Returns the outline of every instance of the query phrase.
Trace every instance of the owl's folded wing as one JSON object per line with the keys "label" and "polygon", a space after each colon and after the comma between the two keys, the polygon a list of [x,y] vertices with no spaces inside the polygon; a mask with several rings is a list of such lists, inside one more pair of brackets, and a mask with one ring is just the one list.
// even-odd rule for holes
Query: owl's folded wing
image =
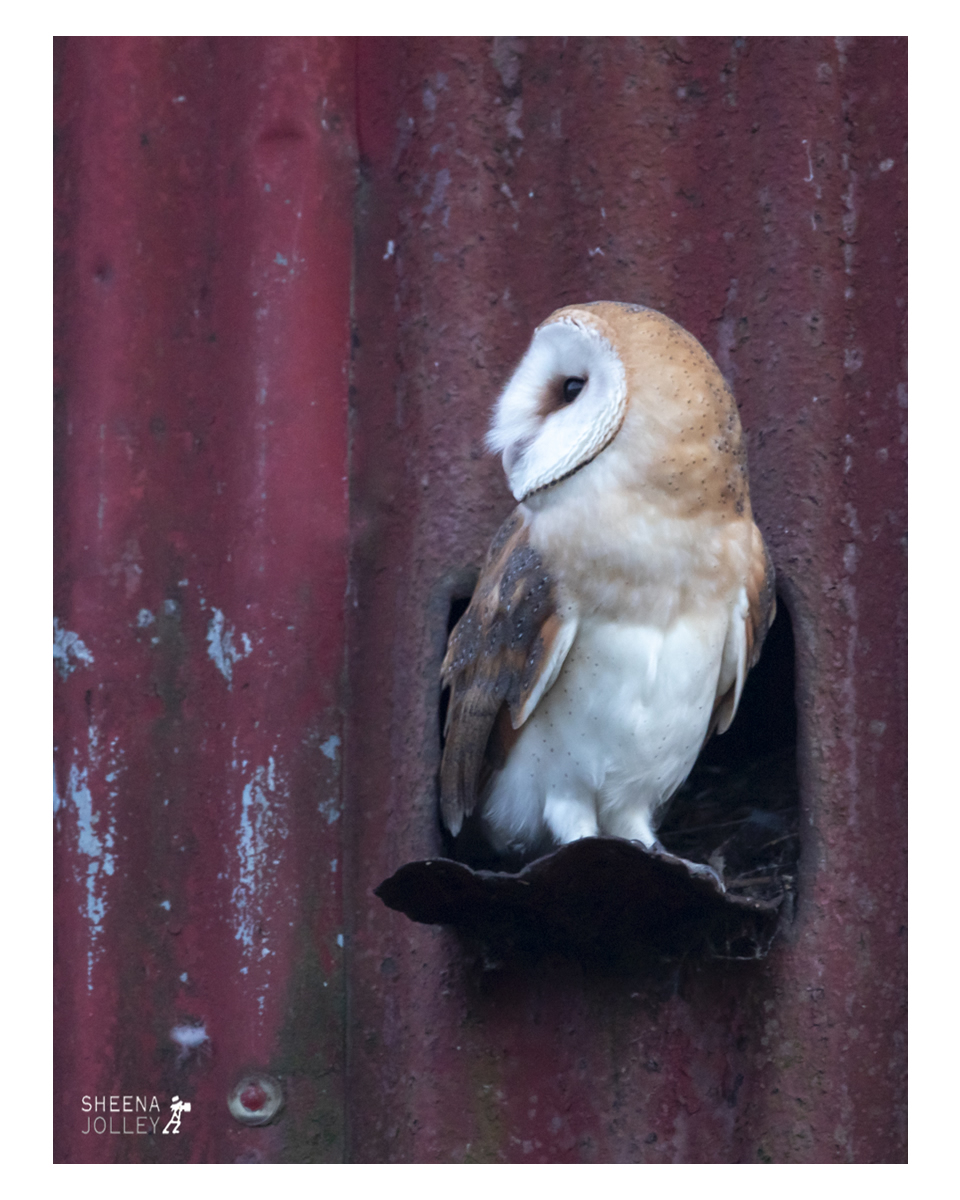
{"label": "owl's folded wing", "polygon": [[468,609],[452,632],[441,670],[442,683],[450,688],[445,744],[440,776],[441,812],[445,825],[455,837],[473,808],[490,771],[502,765],[518,731],[556,679],[576,633],[576,617],[558,612],[557,590],[536,550],[530,543],[526,518],[518,508],[496,534]]}
{"label": "owl's folded wing", "polygon": [[735,716],[747,674],[758,661],[764,640],[776,614],[775,581],[774,569],[758,529],[753,526],[752,570],[732,614],[724,650],[717,696],[708,735],[725,732]]}

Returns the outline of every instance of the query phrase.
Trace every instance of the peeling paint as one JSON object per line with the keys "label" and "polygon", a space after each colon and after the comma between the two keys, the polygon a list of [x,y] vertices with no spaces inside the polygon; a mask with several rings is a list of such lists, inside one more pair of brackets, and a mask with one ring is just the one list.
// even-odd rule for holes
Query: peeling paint
{"label": "peeling paint", "polygon": [[237,831],[237,854],[239,861],[239,880],[232,893],[232,901],[236,939],[241,942],[247,952],[253,952],[255,934],[265,936],[262,921],[265,897],[273,882],[268,872],[270,866],[276,867],[282,860],[269,855],[272,839],[287,837],[287,832],[273,799],[278,794],[275,759],[271,756],[266,767],[258,765],[242,791],[240,826]]}
{"label": "peeling paint", "polygon": [[341,814],[338,805],[337,799],[332,797],[318,804],[318,812],[326,816],[328,825],[336,822],[339,818]]}
{"label": "peeling paint", "polygon": [[94,657],[77,634],[71,631],[61,628],[56,617],[53,622],[54,631],[53,654],[54,662],[62,678],[66,678],[79,665],[90,666],[95,662]]}
{"label": "peeling paint", "polygon": [[210,1040],[204,1024],[195,1025],[184,1024],[173,1027],[170,1031],[170,1038],[178,1048],[177,1060],[178,1065],[183,1063],[194,1054],[203,1051],[209,1052],[209,1044]]}
{"label": "peeling paint", "polygon": [[[83,875],[86,893],[86,902],[80,909],[88,924],[90,939],[87,956],[88,968],[88,990],[93,990],[92,971],[95,959],[96,942],[103,931],[103,923],[107,908],[104,876],[113,876],[115,869],[114,847],[115,841],[115,821],[111,818],[102,834],[98,830],[102,814],[95,811],[93,797],[89,784],[88,767],[81,767],[74,763],[70,767],[67,796],[77,813],[77,853],[87,858],[86,869]],[[91,730],[91,758],[95,756],[96,744],[95,731]]]}
{"label": "peeling paint", "polygon": [[240,634],[244,650],[238,650],[234,643],[235,627],[226,623],[223,612],[215,607],[207,629],[208,655],[232,688],[233,664],[253,652],[250,637],[245,633]]}
{"label": "peeling paint", "polygon": [[327,741],[320,746],[321,751],[330,761],[336,761],[337,751],[341,742],[340,736],[332,735]]}

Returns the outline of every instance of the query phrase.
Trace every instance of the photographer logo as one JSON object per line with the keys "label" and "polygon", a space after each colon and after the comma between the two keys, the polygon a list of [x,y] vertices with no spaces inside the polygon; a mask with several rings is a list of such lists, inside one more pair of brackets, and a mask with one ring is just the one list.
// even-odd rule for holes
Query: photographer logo
{"label": "photographer logo", "polygon": [[163,1118],[163,1111],[157,1095],[125,1095],[91,1096],[82,1096],[81,1110],[85,1115],[85,1126],[81,1130],[82,1134],[113,1135],[180,1134],[183,1115],[191,1111],[191,1103],[174,1095],[169,1105],[170,1115],[162,1129],[158,1129]]}

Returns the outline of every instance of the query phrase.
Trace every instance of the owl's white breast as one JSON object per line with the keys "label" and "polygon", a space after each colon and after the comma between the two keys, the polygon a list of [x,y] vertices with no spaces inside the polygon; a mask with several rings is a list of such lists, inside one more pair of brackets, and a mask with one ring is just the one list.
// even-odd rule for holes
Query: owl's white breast
{"label": "owl's white breast", "polygon": [[504,768],[491,779],[483,817],[492,841],[500,850],[544,851],[552,844],[603,833],[653,843],[655,814],[688,775],[705,738],[716,693],[729,617],[719,605],[712,618],[683,616],[665,629],[649,624],[586,619],[579,626],[577,638],[555,684],[522,729]]}

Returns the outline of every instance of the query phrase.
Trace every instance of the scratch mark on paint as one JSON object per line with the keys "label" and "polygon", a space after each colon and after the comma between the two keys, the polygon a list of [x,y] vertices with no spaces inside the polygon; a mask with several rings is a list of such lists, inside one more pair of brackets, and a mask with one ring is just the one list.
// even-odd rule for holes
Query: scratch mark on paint
{"label": "scratch mark on paint", "polygon": [[804,182],[813,182],[814,178],[814,171],[811,154],[808,141],[807,139],[802,139],[802,144],[805,148],[808,162],[809,175],[805,177]]}
{"label": "scratch mark on paint", "polygon": [[234,644],[235,626],[227,625],[221,609],[213,608],[207,632],[208,654],[228,682],[228,687],[232,688],[233,663],[251,654],[253,646],[249,637],[245,632],[240,634],[244,650],[238,650]]}
{"label": "scratch mark on paint", "polygon": [[[89,666],[94,663],[94,657],[76,633],[62,628],[55,617],[53,623],[54,630],[53,658],[61,677],[65,679],[75,669],[78,664]],[[71,663],[71,657],[75,660]]]}

